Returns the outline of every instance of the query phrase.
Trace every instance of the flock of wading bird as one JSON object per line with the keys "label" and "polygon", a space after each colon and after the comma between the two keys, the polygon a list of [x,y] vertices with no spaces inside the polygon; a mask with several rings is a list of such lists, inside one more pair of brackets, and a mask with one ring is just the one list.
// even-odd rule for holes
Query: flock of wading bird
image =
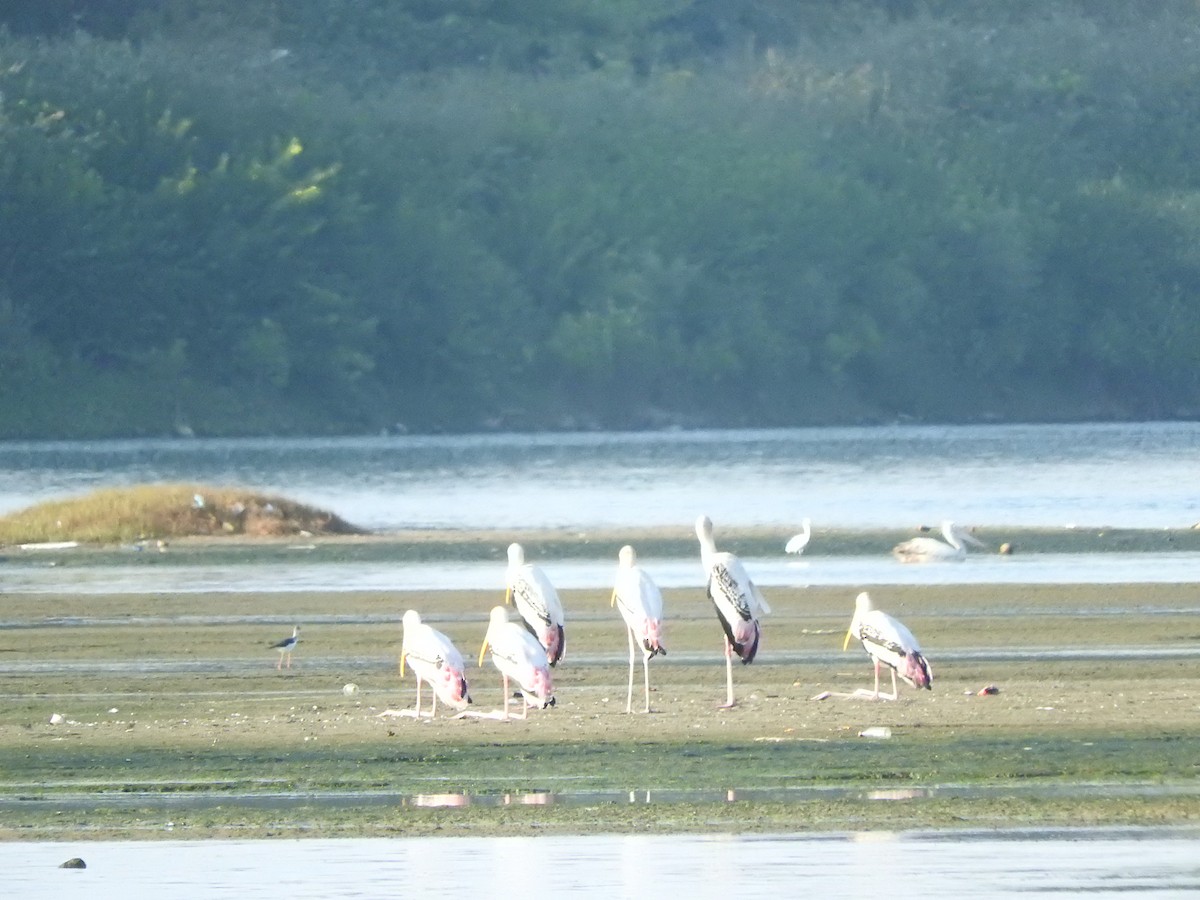
{"label": "flock of wading bird", "polygon": [[[503,709],[485,713],[469,711],[470,697],[463,656],[445,634],[422,622],[416,609],[404,612],[400,670],[402,678],[407,664],[416,677],[416,706],[395,714],[418,718],[435,716],[439,699],[461,718],[526,719],[530,707],[541,709],[554,705],[552,669],[562,660],[565,648],[564,613],[554,584],[538,566],[526,562],[521,544],[509,545],[505,604],[493,607],[477,664],[482,666],[487,649],[502,678]],[[761,634],[760,617],[771,612],[768,603],[735,554],[716,550],[711,519],[701,515],[695,525],[708,594],[724,632],[727,699],[719,708],[735,706],[732,661],[736,654],[745,665],[755,660]],[[860,592],[842,650],[856,637],[874,663],[874,690],[858,689],[855,694],[877,699],[896,700],[898,677],[915,688],[932,689],[932,670],[915,637],[900,621],[873,607],[868,593]],[[633,547],[621,547],[611,603],[619,609],[628,631],[629,671],[626,713],[632,712],[636,649],[641,648],[644,688],[643,712],[650,713],[649,660],[667,652],[662,640],[663,600],[652,578],[638,564]],[[893,547],[893,553],[902,563],[964,559],[966,543],[985,546],[963,529],[948,520],[941,525],[945,542],[929,537],[917,537]],[[802,553],[811,535],[811,521],[805,518],[802,531],[786,544],[787,553]],[[291,653],[299,639],[298,625],[292,636],[272,645],[291,666]],[[880,694],[879,678],[882,665],[891,671],[892,693]],[[422,684],[429,683],[433,696],[430,710],[423,710]],[[510,710],[510,698],[517,694],[523,699],[520,712]],[[510,621],[508,604],[514,605],[521,622]]]}

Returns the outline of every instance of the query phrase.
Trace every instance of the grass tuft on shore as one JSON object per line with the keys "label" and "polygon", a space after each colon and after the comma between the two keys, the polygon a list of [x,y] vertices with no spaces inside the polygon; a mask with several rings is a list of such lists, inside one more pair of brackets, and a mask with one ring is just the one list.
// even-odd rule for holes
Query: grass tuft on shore
{"label": "grass tuft on shore", "polygon": [[364,532],[332,513],[287,499],[242,488],[187,484],[146,484],[120,488],[102,489],[81,497],[44,502],[0,518],[0,544],[69,541],[106,543],[202,536],[245,535],[265,537],[295,535],[359,534]]}

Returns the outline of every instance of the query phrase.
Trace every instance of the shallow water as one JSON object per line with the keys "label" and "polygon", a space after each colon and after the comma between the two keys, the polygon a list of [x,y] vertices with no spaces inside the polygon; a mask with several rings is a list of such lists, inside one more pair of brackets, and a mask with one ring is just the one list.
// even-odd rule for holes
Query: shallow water
{"label": "shallow water", "polygon": [[278,492],[331,509],[358,525],[379,530],[407,528],[538,528],[679,525],[707,512],[718,525],[795,525],[806,515],[824,527],[907,527],[948,517],[967,523],[1042,526],[1080,524],[1131,527],[1187,527],[1200,520],[1200,422],[1057,426],[904,426],[684,432],[370,437],[335,439],[172,440],[0,443],[0,514],[52,497],[78,494],[99,487],[150,481],[187,481],[243,485]]}
{"label": "shallow water", "polygon": [[[33,558],[12,557],[3,567],[5,589],[13,592],[132,593],[351,591],[447,590],[504,590],[504,564],[496,562],[307,562],[299,555],[295,562],[228,566],[192,565],[58,566]],[[777,558],[749,558],[744,561],[758,585],[765,587],[837,585],[1127,583],[1187,583],[1200,579],[1200,552],[1153,553],[988,555],[948,564],[904,565],[887,556],[809,557],[799,561],[781,555]],[[557,560],[541,564],[558,589],[610,588],[616,568],[611,560]],[[646,558],[640,562],[661,588],[702,587],[700,568],[695,560]]]}
{"label": "shallow water", "polygon": [[[444,838],[190,842],[0,843],[0,871],[4,871],[6,894],[26,900],[166,896],[177,898],[352,898],[481,896],[505,898],[643,896],[667,890],[700,898],[723,896],[793,896],[798,891],[820,898],[885,896],[986,898],[1022,896],[1061,897],[1093,892],[1182,897],[1200,890],[1200,839],[1195,829],[1080,829],[743,836],[730,835]],[[57,864],[77,854],[88,864],[85,870],[60,870]]]}

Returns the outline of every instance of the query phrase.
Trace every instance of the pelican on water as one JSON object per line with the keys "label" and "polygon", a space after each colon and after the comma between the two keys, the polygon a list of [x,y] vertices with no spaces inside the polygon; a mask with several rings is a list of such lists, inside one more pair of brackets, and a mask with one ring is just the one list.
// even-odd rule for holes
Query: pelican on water
{"label": "pelican on water", "polygon": [[550,580],[538,566],[526,563],[523,547],[518,543],[512,543],[508,548],[508,565],[506,573],[506,604],[513,603],[529,631],[544,649],[548,663],[554,667],[561,659],[565,649],[564,614],[557,592]]}
{"label": "pelican on water", "polygon": [[[844,652],[853,636],[858,638],[874,663],[874,691],[859,689],[856,693],[879,699],[896,700],[897,694],[896,675],[915,688],[932,689],[932,672],[928,661],[923,655],[916,639],[903,624],[891,616],[873,607],[868,593],[862,592],[856,598],[854,614],[843,645]],[[891,669],[892,691],[890,695],[879,693],[879,676],[881,663],[886,665]]]}
{"label": "pelican on water", "polygon": [[[502,674],[504,701],[503,711],[497,718],[526,718],[529,706],[541,709],[554,704],[551,672],[544,649],[524,627],[509,621],[507,607],[497,606],[491,610],[488,628],[479,652],[479,665],[483,664],[484,655],[490,645],[493,663]],[[523,699],[522,713],[509,713],[510,679],[516,682]]]}
{"label": "pelican on water", "polygon": [[[447,705],[461,711],[471,702],[465,672],[465,663],[461,654],[446,635],[423,623],[418,612],[410,609],[403,614],[403,635],[399,666],[401,677],[405,674],[406,662],[416,677],[416,706],[414,711],[405,711],[401,714],[418,717],[435,717],[439,697]],[[429,682],[433,694],[432,709],[427,713],[422,713],[422,682]]]}
{"label": "pelican on water", "polygon": [[279,659],[277,665],[277,670],[282,669],[285,657],[287,661],[287,668],[291,669],[292,654],[299,641],[300,628],[297,624],[294,628],[291,636],[277,642],[272,643],[270,646],[279,652]]}
{"label": "pelican on water", "polygon": [[807,517],[802,519],[802,531],[789,539],[785,546],[785,552],[798,555],[802,554],[807,546],[811,538],[811,519]]}
{"label": "pelican on water", "polygon": [[632,712],[632,698],[635,663],[635,644],[640,646],[643,656],[645,712],[650,713],[648,661],[659,653],[666,655],[666,649],[661,642],[663,601],[660,591],[648,574],[637,565],[635,550],[627,544],[619,552],[619,565],[610,605],[616,605],[626,623],[629,648],[629,674],[626,712]]}
{"label": "pelican on water", "polygon": [[944,561],[960,561],[966,558],[966,542],[978,548],[987,548],[984,544],[977,539],[964,528],[949,520],[944,520],[941,529],[945,542],[929,537],[918,537],[902,542],[893,548],[892,553],[899,560],[906,563]]}
{"label": "pelican on water", "polygon": [[725,635],[725,655],[727,666],[727,701],[721,708],[728,708],[735,705],[732,674],[732,656],[735,652],[745,665],[751,663],[757,652],[761,635],[759,617],[771,611],[766,599],[750,578],[740,560],[733,553],[717,551],[713,535],[713,524],[707,516],[701,515],[697,520],[695,528],[700,545],[702,566],[705,572],[707,594],[712,601]]}

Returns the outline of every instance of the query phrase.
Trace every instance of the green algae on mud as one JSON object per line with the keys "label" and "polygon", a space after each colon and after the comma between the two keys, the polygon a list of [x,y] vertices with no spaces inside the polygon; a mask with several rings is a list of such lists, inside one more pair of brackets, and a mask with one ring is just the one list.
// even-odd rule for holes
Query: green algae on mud
{"label": "green algae on mud", "polygon": [[[886,704],[841,695],[870,683],[870,665],[860,651],[839,652],[855,591],[844,588],[774,589],[761,657],[735,673],[740,706],[718,711],[725,673],[708,601],[696,591],[667,591],[669,657],[651,663],[653,714],[625,715],[626,641],[606,591],[566,591],[569,655],[556,673],[559,705],[524,722],[402,718],[384,713],[412,705],[414,684],[396,671],[400,615],[409,605],[430,611],[466,653],[478,646],[494,591],[155,596],[6,595],[0,646],[0,839],[618,831],[813,830],[979,825],[1181,823],[1197,816],[1200,672],[1196,662],[1200,584],[1176,585],[1007,585],[871,588],[878,602],[913,626],[934,662],[935,688]],[[336,621],[306,626],[293,671],[278,672],[267,644],[280,628],[261,619],[303,619],[336,610]],[[489,665],[469,670],[476,707],[487,711],[500,703],[499,682]],[[889,729],[886,740],[859,736],[871,727]]]}

